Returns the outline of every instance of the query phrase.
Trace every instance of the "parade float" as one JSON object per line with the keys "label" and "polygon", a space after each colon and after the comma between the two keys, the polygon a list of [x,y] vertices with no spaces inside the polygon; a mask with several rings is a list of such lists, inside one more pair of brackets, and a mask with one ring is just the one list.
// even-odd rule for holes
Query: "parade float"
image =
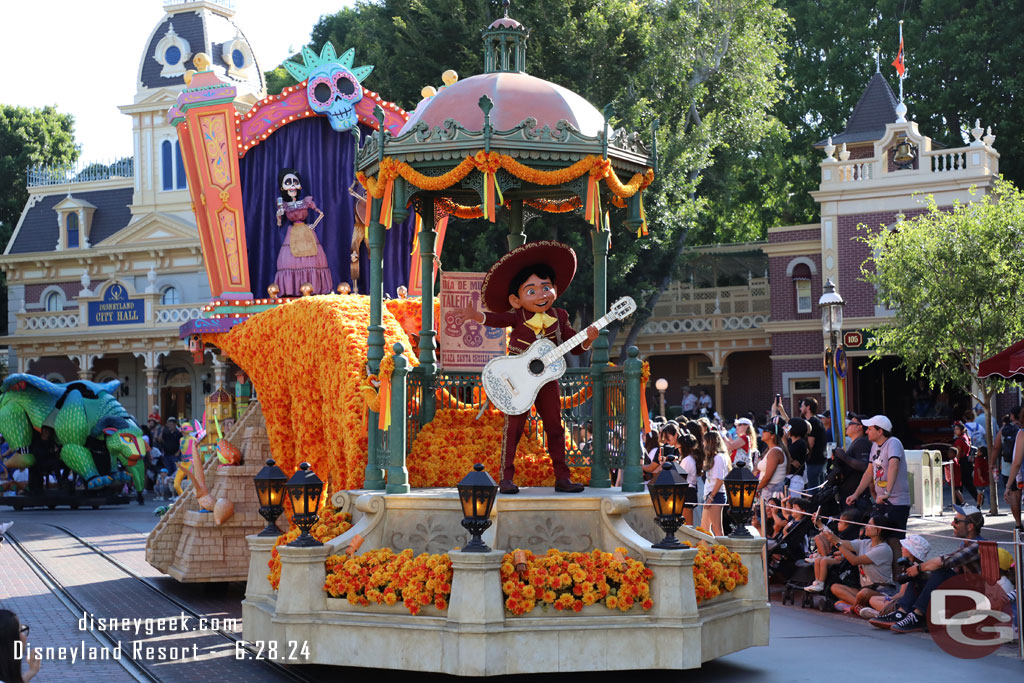
{"label": "parade float", "polygon": [[0,429],[10,449],[0,464],[0,474],[21,470],[29,473],[26,479],[28,489],[0,497],[0,504],[11,505],[16,511],[26,507],[67,505],[73,508],[125,503],[130,500],[121,492],[129,481],[138,493],[144,489],[145,480],[142,431],[118,400],[120,382],[116,380],[104,383],[85,381],[57,384],[35,375],[16,373],[7,376],[0,388]]}
{"label": "parade float", "polygon": [[[282,661],[483,675],[569,670],[684,669],[737,650],[767,644],[768,608],[760,538],[715,538],[681,525],[682,479],[670,467],[646,490],[640,468],[645,366],[634,347],[623,367],[610,365],[607,330],[593,341],[590,367],[569,368],[558,380],[571,480],[588,485],[584,493],[558,494],[543,430],[532,413],[515,455],[519,496],[496,495],[503,416],[488,399],[480,370],[452,369],[439,356],[439,328],[463,324],[438,308],[434,267],[439,239],[468,217],[507,221],[509,252],[527,243],[525,221],[544,212],[578,212],[592,239],[593,310],[605,314],[607,257],[614,218],[640,239],[647,231],[642,195],[656,172],[656,153],[635,133],[610,128],[607,117],[574,92],[525,73],[527,29],[506,14],[483,31],[485,73],[461,80],[447,72],[443,90],[428,89],[411,115],[363,86],[373,67],[354,67],[354,54],[326,45],[285,66],[301,82],[241,113],[231,108],[232,89],[207,69],[194,74],[169,115],[179,132],[214,301],[180,332],[197,355],[209,344],[244,370],[258,399],[271,457],[251,481],[250,501],[269,524],[246,539],[249,554],[243,637],[282,645],[269,655]],[[749,473],[743,470],[728,485],[731,508],[741,522],[754,503]],[[182,513],[172,507],[164,530],[175,528],[181,549],[188,520],[204,514],[194,499]],[[241,464],[207,467],[262,467],[255,450],[244,452]],[[309,656],[296,661],[284,643],[307,643]],[[624,471],[622,487],[612,487],[612,466]],[[194,563],[201,563],[202,544],[194,545]],[[427,296],[402,296],[409,285]]]}

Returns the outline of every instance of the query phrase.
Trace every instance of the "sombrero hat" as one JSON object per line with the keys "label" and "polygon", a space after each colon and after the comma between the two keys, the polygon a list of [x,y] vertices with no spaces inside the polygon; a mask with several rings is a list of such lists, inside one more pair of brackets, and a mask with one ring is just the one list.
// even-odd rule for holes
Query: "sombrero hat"
{"label": "sombrero hat", "polygon": [[530,266],[541,264],[549,265],[555,273],[555,287],[560,295],[569,286],[576,272],[577,261],[575,251],[567,245],[553,241],[538,241],[525,244],[506,253],[490,268],[483,281],[481,295],[483,303],[487,310],[496,313],[509,311],[512,307],[508,299],[511,282],[519,272]]}

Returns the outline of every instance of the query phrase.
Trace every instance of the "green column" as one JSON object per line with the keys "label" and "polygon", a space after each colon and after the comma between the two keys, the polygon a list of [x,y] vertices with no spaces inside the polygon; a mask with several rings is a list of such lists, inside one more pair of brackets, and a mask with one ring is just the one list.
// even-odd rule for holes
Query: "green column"
{"label": "green column", "polygon": [[407,396],[406,388],[407,362],[402,354],[404,349],[402,343],[395,343],[393,347],[394,366],[391,378],[391,422],[388,434],[389,460],[386,493],[408,493],[410,489],[408,482],[408,472],[406,460]]}
{"label": "green column", "polygon": [[[593,438],[593,460],[590,484],[591,488],[607,488],[611,486],[607,449],[608,435],[604,376],[609,358],[608,330],[604,329],[593,343],[591,359],[591,376],[593,385],[592,418],[594,427]],[[595,319],[605,314],[607,305],[606,279],[607,259],[610,237],[606,225],[604,230],[592,232],[594,261],[594,313]]]}
{"label": "green column", "polygon": [[[367,240],[369,248],[370,275],[369,282],[370,312],[370,323],[368,330],[367,366],[370,374],[378,374],[384,353],[384,329],[382,325],[383,286],[382,279],[383,253],[385,228],[379,221],[381,205],[381,199],[372,199],[371,220],[367,230]],[[370,411],[368,417],[368,455],[364,478],[364,488],[374,490],[385,489],[384,472],[377,461],[377,456],[382,440],[378,425],[377,413]]]}
{"label": "green column", "polygon": [[437,372],[436,361],[436,334],[434,316],[433,293],[434,289],[433,276],[433,264],[435,256],[436,236],[432,215],[422,217],[422,228],[418,235],[421,261],[422,283],[421,325],[418,356],[420,365],[416,372],[421,375],[421,405],[420,424],[426,424],[433,419],[435,407],[434,381]]}
{"label": "green column", "polygon": [[512,200],[511,205],[509,223],[509,233],[507,238],[510,251],[526,243],[526,238],[523,223],[523,204],[522,200]]}
{"label": "green column", "polygon": [[628,356],[624,367],[626,395],[625,461],[622,488],[622,492],[639,492],[644,490],[642,471],[641,432],[642,426],[641,411],[641,378],[643,363],[638,357],[639,352],[636,346],[630,346],[627,351]]}

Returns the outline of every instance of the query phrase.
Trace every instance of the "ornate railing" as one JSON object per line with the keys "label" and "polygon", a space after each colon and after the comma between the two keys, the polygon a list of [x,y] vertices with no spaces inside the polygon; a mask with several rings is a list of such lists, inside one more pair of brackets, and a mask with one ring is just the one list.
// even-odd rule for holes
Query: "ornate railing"
{"label": "ornate railing", "polygon": [[[482,385],[479,372],[440,372],[426,379],[421,372],[411,371],[406,378],[406,396],[403,403],[392,403],[392,429],[382,431],[374,454],[376,466],[387,470],[402,466],[399,462],[409,453],[420,431],[441,410],[467,406],[478,411],[481,407]],[[591,368],[569,368],[559,381],[563,401],[562,418],[568,439],[566,455],[569,467],[590,467],[594,462],[594,455],[588,433],[594,414]],[[607,429],[606,467],[617,469],[625,465],[627,400],[627,380],[622,366],[614,366],[604,371],[605,415],[602,421]],[[547,440],[540,417],[530,412],[524,433],[527,438],[540,438],[546,449]],[[396,448],[396,429],[401,422],[406,451]],[[396,395],[396,384],[392,382],[392,397]],[[378,419],[377,414],[370,412],[370,420]],[[405,414],[400,414],[404,403]]]}
{"label": "ornate railing", "polygon": [[770,319],[770,292],[767,278],[751,278],[747,286],[708,288],[696,288],[691,284],[677,281],[671,284],[655,307],[653,317],[644,325],[643,334],[690,334],[708,332],[716,330],[741,330],[761,328]]}
{"label": "ornate railing", "polygon": [[201,316],[202,308],[197,306],[182,306],[156,306],[156,321],[158,324],[175,323],[184,323],[190,320],[198,319]]}
{"label": "ornate railing", "polygon": [[116,178],[134,178],[134,158],[127,157],[108,164],[100,162],[84,162],[80,161],[73,165],[57,166],[39,166],[27,168],[27,187],[86,182]]}
{"label": "ornate railing", "polygon": [[55,312],[23,313],[18,316],[19,327],[25,330],[33,331],[44,330],[59,330],[75,328],[79,327],[79,316],[77,311],[69,311],[67,312]]}

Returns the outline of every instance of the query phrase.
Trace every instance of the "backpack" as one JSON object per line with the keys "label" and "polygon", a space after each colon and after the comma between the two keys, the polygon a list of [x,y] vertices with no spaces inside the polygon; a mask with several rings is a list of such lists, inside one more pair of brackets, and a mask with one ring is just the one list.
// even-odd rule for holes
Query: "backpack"
{"label": "backpack", "polygon": [[1003,462],[1009,463],[1012,462],[1014,444],[1019,427],[1012,424],[1007,424],[1002,427],[1001,432],[1001,454]]}

